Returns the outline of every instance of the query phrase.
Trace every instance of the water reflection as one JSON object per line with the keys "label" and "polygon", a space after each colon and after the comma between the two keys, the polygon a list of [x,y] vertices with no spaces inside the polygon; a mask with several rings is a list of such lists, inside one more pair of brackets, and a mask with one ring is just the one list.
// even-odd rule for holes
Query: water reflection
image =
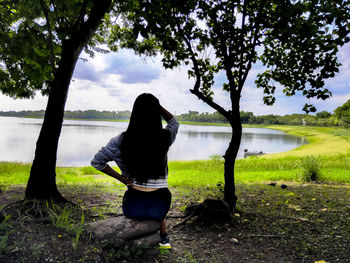
{"label": "water reflection", "polygon": [[[65,166],[87,166],[94,154],[113,137],[124,131],[127,127],[128,123],[124,122],[106,122],[76,121],[70,120],[64,122],[60,139],[58,151],[58,165]],[[181,125],[176,142],[170,149],[169,154],[169,160],[184,160],[207,159],[214,154],[218,154],[223,155],[228,145],[231,135],[231,127],[209,126],[199,126]],[[42,120],[38,119],[27,119],[4,117],[0,117],[0,143],[1,147],[0,160],[9,161],[14,161],[31,162],[34,157],[35,145],[41,126]],[[243,150],[247,149],[250,151],[261,151],[269,153],[287,151],[297,147],[304,143],[303,139],[298,137],[287,135],[279,131],[269,129],[243,128],[241,147],[239,151],[238,158],[243,158]]]}
{"label": "water reflection", "polygon": [[179,134],[181,134],[183,136],[187,136],[189,140],[190,139],[206,139],[210,138],[219,139],[225,139],[228,137],[230,137],[230,133],[218,132],[201,132],[187,131],[189,132],[180,131]]}

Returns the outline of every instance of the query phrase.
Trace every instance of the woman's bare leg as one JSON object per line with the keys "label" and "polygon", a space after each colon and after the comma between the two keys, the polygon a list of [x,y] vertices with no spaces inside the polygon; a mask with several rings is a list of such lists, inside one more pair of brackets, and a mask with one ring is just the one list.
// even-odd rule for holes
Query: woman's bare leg
{"label": "woman's bare leg", "polygon": [[167,233],[167,228],[165,219],[163,219],[160,224],[159,228],[161,236],[163,234],[165,234]]}

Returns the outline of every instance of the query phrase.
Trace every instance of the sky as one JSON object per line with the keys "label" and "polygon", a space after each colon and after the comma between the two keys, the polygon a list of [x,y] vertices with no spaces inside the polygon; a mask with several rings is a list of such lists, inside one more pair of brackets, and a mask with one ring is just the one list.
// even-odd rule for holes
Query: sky
{"label": "sky", "polygon": [[[99,110],[116,111],[131,110],[134,101],[138,95],[145,92],[154,94],[159,99],[161,104],[174,114],[182,114],[191,110],[212,113],[213,109],[199,100],[189,90],[193,87],[194,79],[187,78],[187,69],[183,67],[172,70],[164,70],[159,57],[147,58],[138,56],[129,50],[121,50],[117,53],[96,54],[95,58],[88,58],[84,53],[80,56],[88,59],[87,63],[79,59],[71,83],[65,110]],[[332,79],[326,80],[326,85],[333,93],[333,97],[325,101],[309,100],[300,95],[287,97],[283,94],[281,88],[276,90],[276,103],[272,106],[263,105],[263,91],[255,86],[254,81],[258,73],[263,71],[263,67],[258,65],[253,67],[248,77],[242,93],[240,110],[253,112],[255,116],[268,114],[283,115],[298,113],[303,113],[302,108],[305,103],[314,103],[319,112],[325,110],[330,112],[350,99],[350,43],[340,49],[338,56],[342,66],[339,73]],[[42,110],[46,108],[47,99],[38,92],[34,99],[13,99],[0,93],[0,111]],[[222,90],[222,84],[225,80],[224,74],[219,72],[214,85],[214,101],[226,109],[230,108],[229,94]]]}

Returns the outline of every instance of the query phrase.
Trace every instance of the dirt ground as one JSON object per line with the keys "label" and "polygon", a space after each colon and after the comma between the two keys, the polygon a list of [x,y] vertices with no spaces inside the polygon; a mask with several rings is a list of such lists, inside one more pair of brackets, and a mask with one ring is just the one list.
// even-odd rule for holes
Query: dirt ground
{"label": "dirt ground", "polygon": [[[0,223],[0,262],[199,262],[350,262],[350,186],[320,186],[314,185],[290,186],[286,189],[264,185],[243,185],[238,187],[237,192],[239,199],[238,207],[240,211],[236,213],[230,221],[205,223],[191,221],[181,225],[184,208],[188,203],[201,200],[205,191],[189,189],[185,191],[177,189],[171,189],[173,193],[172,207],[167,220],[173,250],[137,256],[144,249],[136,247],[111,248],[106,249],[83,234],[77,236],[82,218],[84,223],[100,220],[121,214],[121,200],[124,190],[85,186],[61,186],[60,191],[65,197],[80,206],[69,210],[68,217],[60,217],[63,224],[59,225],[57,219],[54,224],[52,216],[43,215],[38,219],[15,206],[8,207],[6,211],[11,211],[12,215]],[[23,199],[24,186],[2,188],[0,195],[0,208]],[[216,198],[221,192],[211,192],[212,197]],[[65,213],[56,207],[57,215]]]}

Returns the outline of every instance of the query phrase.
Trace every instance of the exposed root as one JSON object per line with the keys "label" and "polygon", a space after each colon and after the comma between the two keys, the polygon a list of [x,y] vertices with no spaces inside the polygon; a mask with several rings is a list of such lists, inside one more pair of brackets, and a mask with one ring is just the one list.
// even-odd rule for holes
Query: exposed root
{"label": "exposed root", "polygon": [[81,215],[81,208],[75,204],[71,202],[62,203],[62,202],[57,203],[52,201],[43,200],[29,199],[30,200],[24,199],[26,200],[21,200],[6,206],[0,211],[0,223],[6,215],[11,215],[11,218],[15,220],[19,219],[24,220],[28,219],[29,220],[48,221],[51,215],[58,213],[67,207],[73,208],[70,210],[78,212],[77,214]]}
{"label": "exposed root", "polygon": [[200,203],[192,203],[186,208],[185,213],[185,219],[174,227],[181,226],[189,222],[194,223],[198,222],[203,223],[211,223],[228,221],[232,219],[232,215],[230,211],[229,205],[222,199],[207,199]]}

